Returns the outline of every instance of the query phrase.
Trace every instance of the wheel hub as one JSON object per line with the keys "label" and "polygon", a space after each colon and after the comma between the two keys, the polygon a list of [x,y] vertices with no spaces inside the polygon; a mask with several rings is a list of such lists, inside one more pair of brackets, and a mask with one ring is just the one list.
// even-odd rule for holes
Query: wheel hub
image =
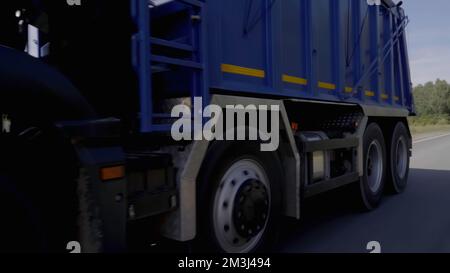
{"label": "wheel hub", "polygon": [[370,190],[374,193],[378,191],[382,183],[383,169],[382,149],[378,141],[374,141],[369,145],[366,165],[366,169],[368,182]]}
{"label": "wheel hub", "polygon": [[405,139],[402,137],[400,138],[399,138],[397,142],[396,153],[396,162],[397,166],[396,171],[397,171],[397,175],[400,179],[404,179],[406,175],[407,171],[407,167],[408,155],[406,143]]}
{"label": "wheel hub", "polygon": [[240,235],[244,238],[249,239],[259,234],[265,225],[268,213],[269,213],[269,199],[266,187],[263,183],[255,179],[250,179],[243,183],[236,196],[234,207],[233,216],[235,228],[239,235]]}
{"label": "wheel hub", "polygon": [[257,246],[261,239],[270,217],[271,197],[270,186],[269,181],[265,172],[261,165],[256,161],[252,159],[241,159],[230,166],[223,175],[214,199],[213,216],[213,224],[216,237],[220,246],[225,252],[234,253],[242,253],[249,252]]}
{"label": "wheel hub", "polygon": [[368,176],[372,176],[373,166],[372,160],[369,158],[368,161]]}

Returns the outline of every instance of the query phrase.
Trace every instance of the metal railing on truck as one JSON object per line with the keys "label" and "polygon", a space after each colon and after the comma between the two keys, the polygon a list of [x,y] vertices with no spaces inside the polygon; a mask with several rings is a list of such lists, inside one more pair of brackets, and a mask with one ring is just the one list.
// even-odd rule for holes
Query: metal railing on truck
{"label": "metal railing on truck", "polygon": [[[402,15],[404,16],[393,16],[395,23],[393,23],[393,30],[385,29],[384,31],[392,36],[386,42],[380,46],[381,50],[380,51],[381,56],[377,55],[371,62],[367,69],[360,77],[351,89],[351,91],[342,95],[342,99],[349,99],[361,92],[360,88],[364,82],[374,76],[374,74],[379,73],[379,67],[385,64],[389,57],[396,51],[399,56],[405,52],[405,30],[409,22],[409,17]],[[366,15],[364,19],[357,39],[359,44],[362,35],[362,31],[369,17],[376,22],[373,16],[369,16],[369,5],[366,11]],[[388,5],[385,10],[388,12],[393,13],[392,8],[397,7],[390,1],[386,1]],[[401,92],[402,98],[398,98],[402,103],[402,105],[405,105],[405,92]],[[405,71],[409,71],[409,63],[401,64],[406,67]],[[406,61],[407,57],[403,55],[402,61]],[[400,84],[409,85],[409,83],[402,83]],[[354,45],[354,51],[358,46]],[[353,52],[350,58],[352,58],[354,53]],[[407,94],[411,93],[409,89]],[[346,61],[351,62],[351,59]],[[409,88],[408,85],[404,88]]]}
{"label": "metal railing on truck", "polygon": [[[157,5],[155,1],[143,0],[132,0],[132,17],[139,31],[132,36],[132,63],[139,77],[140,109],[140,127],[142,133],[165,131],[170,131],[171,123],[170,113],[162,111],[157,107],[155,97],[182,98],[190,97],[192,104],[194,97],[202,97],[207,101],[209,96],[207,82],[207,74],[205,70],[206,63],[205,16],[205,6],[202,1],[194,0],[180,0],[164,1],[164,5]],[[152,82],[152,77],[159,74],[163,74],[160,81],[165,83],[161,89],[155,88],[156,84]],[[183,89],[183,94],[170,94],[170,89],[175,84],[182,85],[177,89]],[[158,28],[163,29],[161,32]]]}

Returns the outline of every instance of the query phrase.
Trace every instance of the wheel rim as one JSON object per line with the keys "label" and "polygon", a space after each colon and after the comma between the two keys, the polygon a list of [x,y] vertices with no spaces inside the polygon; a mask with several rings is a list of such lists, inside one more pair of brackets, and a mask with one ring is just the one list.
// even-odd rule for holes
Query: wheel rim
{"label": "wheel rim", "polygon": [[213,212],[214,230],[219,244],[224,251],[231,253],[244,253],[252,251],[259,243],[263,235],[267,225],[270,212],[271,200],[269,180],[262,166],[256,161],[249,159],[244,159],[238,161],[231,166],[222,177],[220,186],[215,196]]}
{"label": "wheel rim", "polygon": [[383,170],[383,166],[382,149],[380,143],[375,139],[369,146],[367,160],[366,164],[367,176],[368,184],[370,189],[373,193],[377,193],[382,183]]}
{"label": "wheel rim", "polygon": [[397,142],[396,153],[396,157],[395,155],[396,161],[396,172],[397,176],[401,179],[404,179],[406,175],[407,171],[407,161],[408,159],[406,142],[404,138],[405,137],[400,137]]}

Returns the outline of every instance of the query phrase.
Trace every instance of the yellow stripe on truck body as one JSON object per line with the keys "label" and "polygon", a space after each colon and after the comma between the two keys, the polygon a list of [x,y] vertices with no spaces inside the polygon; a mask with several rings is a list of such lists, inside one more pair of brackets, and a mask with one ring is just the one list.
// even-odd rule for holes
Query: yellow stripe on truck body
{"label": "yellow stripe on truck body", "polygon": [[336,85],[331,83],[321,82],[318,83],[319,88],[327,89],[330,90],[334,90],[336,89]]}
{"label": "yellow stripe on truck body", "polygon": [[221,67],[221,71],[225,73],[235,74],[253,77],[261,78],[265,78],[265,71],[263,70],[256,69],[243,67],[234,65],[226,64],[222,64]]}
{"label": "yellow stripe on truck body", "polygon": [[283,82],[295,84],[302,85],[306,85],[308,84],[308,80],[303,78],[295,77],[296,76],[283,75],[282,78]]}

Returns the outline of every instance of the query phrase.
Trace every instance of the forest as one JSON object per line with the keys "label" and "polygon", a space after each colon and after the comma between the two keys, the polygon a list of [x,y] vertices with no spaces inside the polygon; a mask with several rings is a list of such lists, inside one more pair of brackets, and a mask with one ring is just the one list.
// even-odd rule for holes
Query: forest
{"label": "forest", "polygon": [[436,126],[440,125],[444,126],[450,124],[450,84],[443,80],[438,79],[434,82],[430,82],[416,86],[413,91],[417,112],[417,116],[410,119],[411,126]]}

